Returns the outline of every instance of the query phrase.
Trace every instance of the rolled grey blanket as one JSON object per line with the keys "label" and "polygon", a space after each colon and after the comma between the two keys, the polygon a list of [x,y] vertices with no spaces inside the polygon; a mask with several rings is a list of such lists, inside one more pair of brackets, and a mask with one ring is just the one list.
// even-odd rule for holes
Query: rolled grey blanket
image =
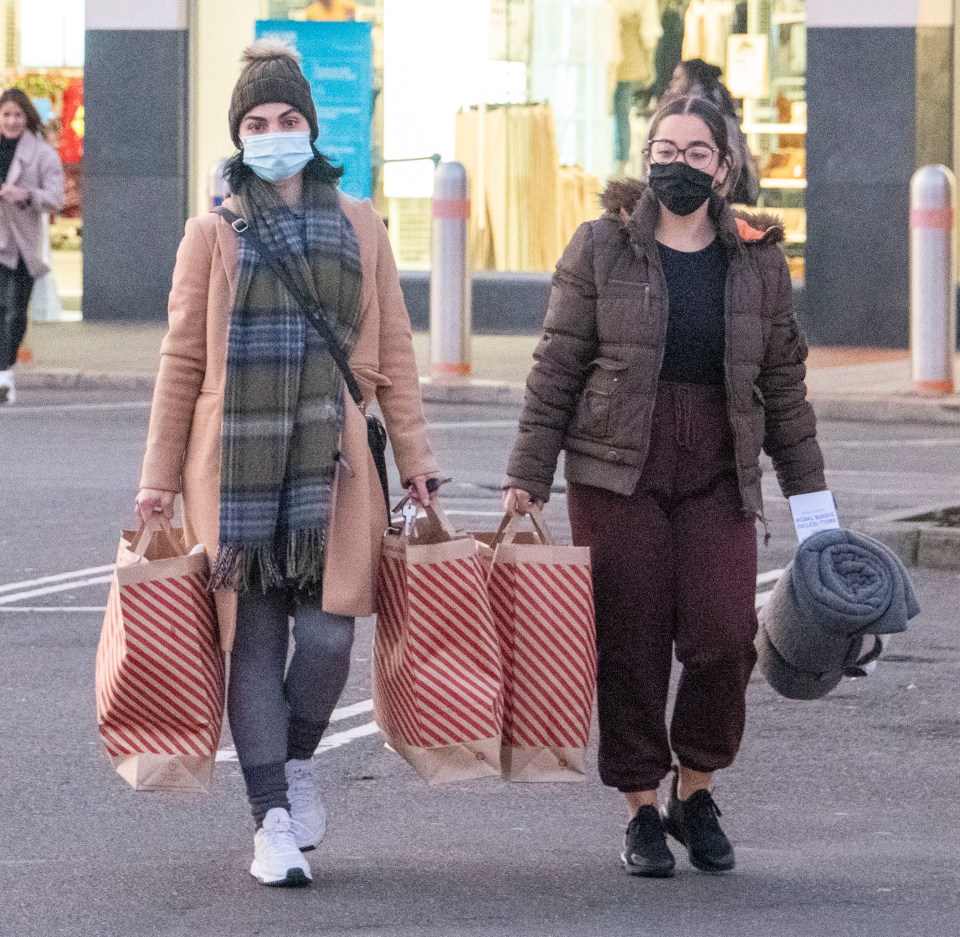
{"label": "rolled grey blanket", "polygon": [[815,534],[801,544],[794,559],[776,585],[766,606],[761,611],[757,645],[760,668],[773,688],[785,696],[796,699],[814,699],[826,695],[841,681],[845,667],[854,663],[863,644],[862,636],[898,633],[906,630],[907,622],[921,611],[906,571],[898,557],[884,545],[867,536],[847,530],[830,530]]}

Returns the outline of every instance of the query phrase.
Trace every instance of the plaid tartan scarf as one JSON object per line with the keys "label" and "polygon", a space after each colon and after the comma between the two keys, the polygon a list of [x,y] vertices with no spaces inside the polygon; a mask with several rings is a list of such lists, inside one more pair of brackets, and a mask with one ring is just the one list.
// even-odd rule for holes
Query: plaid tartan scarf
{"label": "plaid tartan scarf", "polygon": [[[288,587],[320,595],[333,481],[343,419],[343,380],[322,338],[275,275],[246,240],[238,236],[239,264],[238,285],[230,322],[223,421],[219,548],[212,572],[211,588],[231,587],[240,592]],[[279,200],[272,185],[254,179],[237,198],[237,212],[255,229],[265,247],[278,257],[294,284],[318,300],[336,337],[348,356],[359,333],[361,264],[356,235],[339,205],[337,189],[320,181],[304,179],[302,218]]]}

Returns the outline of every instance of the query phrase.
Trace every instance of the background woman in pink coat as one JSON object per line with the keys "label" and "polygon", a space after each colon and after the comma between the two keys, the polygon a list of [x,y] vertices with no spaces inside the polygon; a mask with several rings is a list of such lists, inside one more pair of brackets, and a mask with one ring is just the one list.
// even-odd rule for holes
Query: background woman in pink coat
{"label": "background woman in pink coat", "polygon": [[62,210],[64,198],[64,171],[57,152],[44,141],[41,118],[29,97],[18,87],[0,93],[0,406],[15,403],[14,365],[27,328],[28,306],[35,281],[49,270],[43,259],[43,215]]}
{"label": "background woman in pink coat", "polygon": [[[302,853],[318,846],[327,823],[312,771],[312,758],[347,679],[355,618],[375,612],[374,574],[387,516],[361,413],[345,392],[343,379],[323,340],[259,253],[218,214],[190,220],[178,254],[137,507],[143,519],[160,512],[171,518],[176,494],[182,493],[186,540],[204,544],[211,558],[222,644],[231,654],[227,714],[256,824],[251,874],[265,885],[308,885],[312,872]],[[239,150],[227,169],[233,197],[225,205],[245,220],[283,265],[285,279],[313,297],[349,360],[367,402],[376,399],[383,411],[398,469],[415,501],[428,502],[427,483],[438,471],[427,437],[409,323],[384,225],[370,204],[348,198],[335,188],[341,173],[315,147],[318,131],[315,107],[295,53],[283,44],[263,40],[248,48],[229,111],[230,133]],[[294,617],[294,654],[287,668],[290,616]]]}

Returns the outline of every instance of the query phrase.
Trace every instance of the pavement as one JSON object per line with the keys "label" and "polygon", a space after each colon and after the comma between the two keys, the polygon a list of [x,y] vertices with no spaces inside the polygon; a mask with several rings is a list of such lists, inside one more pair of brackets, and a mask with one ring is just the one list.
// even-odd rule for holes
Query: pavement
{"label": "pavement", "polygon": [[[324,847],[310,855],[316,885],[298,893],[263,889],[248,875],[252,830],[236,762],[220,761],[209,794],[135,793],[113,772],[97,735],[93,698],[94,661],[107,589],[101,572],[115,553],[118,529],[129,521],[148,420],[150,389],[63,387],[24,389],[18,406],[0,410],[0,477],[5,523],[0,523],[0,753],[1,841],[8,847],[0,857],[0,937],[701,937],[947,937],[960,933],[960,799],[955,795],[960,764],[958,596],[960,573],[926,568],[912,572],[923,611],[891,645],[873,677],[846,681],[821,702],[781,700],[756,673],[749,686],[747,735],[737,763],[718,777],[716,797],[738,852],[738,870],[723,878],[696,873],[677,846],[679,874],[671,881],[632,880],[618,867],[624,815],[619,796],[601,786],[591,745],[587,778],[580,784],[507,784],[498,780],[427,787],[370,728],[370,672],[371,620],[359,621],[350,680],[339,706],[354,713],[332,724],[327,742],[350,740],[315,758],[331,817]],[[832,488],[851,527],[881,513],[914,513],[921,502],[949,504],[960,488],[960,433],[905,422],[887,426],[823,420],[819,430]],[[458,526],[493,529],[501,516],[499,482],[516,430],[516,406],[429,404],[425,407],[435,450],[452,483],[444,488],[444,503]],[[763,573],[785,566],[797,546],[787,508],[768,470],[764,480],[773,540],[759,548]],[[557,537],[569,537],[561,478],[547,512]]]}
{"label": "pavement", "polygon": [[[19,365],[18,384],[25,388],[107,388],[137,390],[152,388],[159,360],[159,346],[166,328],[161,324],[111,324],[91,322],[33,323],[25,345],[31,359]],[[912,392],[908,351],[867,348],[812,348],[808,362],[808,388],[820,419],[885,423],[909,422],[960,424],[960,393],[944,397],[925,397]],[[472,341],[472,379],[461,383],[441,384],[429,381],[429,335],[417,332],[414,341],[426,402],[458,404],[510,405],[522,403],[523,389],[537,335],[475,336]]]}

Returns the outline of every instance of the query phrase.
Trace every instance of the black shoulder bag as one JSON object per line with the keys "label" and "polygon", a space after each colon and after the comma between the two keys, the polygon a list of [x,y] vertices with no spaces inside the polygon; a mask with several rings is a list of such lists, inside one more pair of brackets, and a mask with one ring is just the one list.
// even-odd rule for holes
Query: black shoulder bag
{"label": "black shoulder bag", "polygon": [[308,320],[324,339],[327,348],[342,374],[351,397],[365,418],[367,426],[367,438],[380,483],[389,520],[390,514],[389,490],[385,452],[387,441],[386,429],[378,417],[367,413],[362,392],[350,368],[345,354],[324,317],[322,308],[316,301],[302,293],[289,278],[281,263],[266,247],[256,233],[244,219],[228,209],[221,206],[214,210],[227,221],[238,235],[245,238],[269,266],[294,300],[300,307]]}

